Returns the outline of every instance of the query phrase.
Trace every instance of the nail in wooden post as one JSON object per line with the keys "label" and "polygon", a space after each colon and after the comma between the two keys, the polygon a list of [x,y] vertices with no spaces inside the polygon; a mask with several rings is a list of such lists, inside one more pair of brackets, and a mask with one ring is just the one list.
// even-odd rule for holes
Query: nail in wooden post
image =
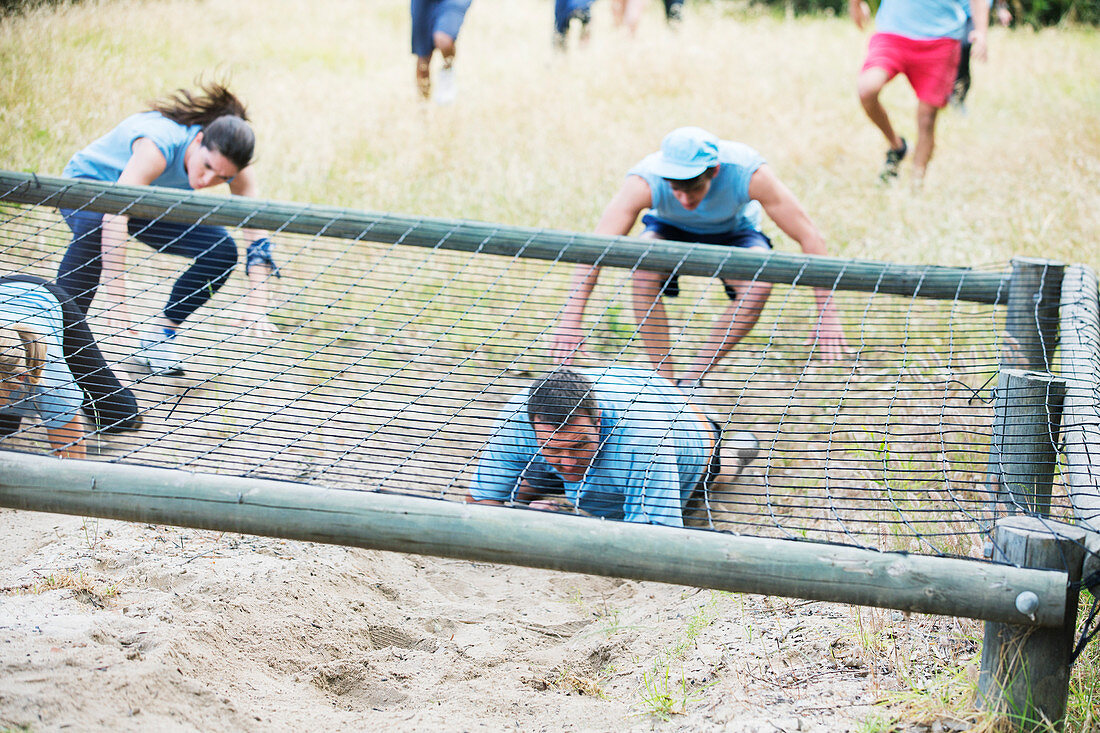
{"label": "nail in wooden post", "polygon": [[1066,389],[1065,381],[1047,373],[1004,370],[1000,375],[995,395],[993,432],[988,470],[990,491],[996,501],[1011,513],[1023,513],[1049,516],[1053,478],[1058,458],[1057,446]]}
{"label": "nail in wooden post", "polygon": [[[986,622],[979,679],[979,693],[984,708],[1004,714],[1018,731],[1061,730],[1067,703],[1070,672],[1069,661],[1074,639],[1079,591],[1074,585],[1081,577],[1086,532],[1080,528],[1033,517],[1011,517],[999,521],[995,532],[994,559],[1025,567],[1063,570],[1069,574],[1064,622],[1061,628],[1040,629],[995,622]],[[1039,605],[1033,594],[1022,592],[1017,598],[1017,607],[1026,613],[1028,608]]]}
{"label": "nail in wooden post", "polygon": [[1045,371],[1050,371],[1058,336],[1060,296],[1065,265],[1056,261],[1028,258],[1014,258],[1008,294],[1006,317],[1006,329],[1000,367]]}

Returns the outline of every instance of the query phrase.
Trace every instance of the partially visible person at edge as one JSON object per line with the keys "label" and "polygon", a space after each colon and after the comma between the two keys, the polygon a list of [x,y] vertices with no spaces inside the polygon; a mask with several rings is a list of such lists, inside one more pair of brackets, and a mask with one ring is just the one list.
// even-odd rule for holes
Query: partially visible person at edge
{"label": "partially visible person at edge", "polygon": [[[648,156],[631,169],[619,191],[606,206],[595,232],[602,235],[627,235],[644,210],[642,238],[708,243],[764,251],[771,249],[771,240],[760,231],[761,209],[809,255],[826,255],[825,241],[790,190],[778,178],[757,151],[744,144],[719,139],[699,127],[686,127],[673,130],[663,139],[660,150]],[[704,345],[677,383],[689,385],[698,383],[754,326],[772,290],[769,282],[722,280],[731,305],[715,321]],[[679,296],[679,279],[675,274],[639,270],[633,273],[633,311],[647,355],[658,373],[669,379],[676,379],[676,365],[672,357],[668,322],[662,298]],[[583,315],[601,268],[584,264],[576,266],[568,299],[551,348],[555,360],[569,364],[577,354],[584,340]],[[841,358],[848,349],[829,289],[814,289],[819,315],[807,343],[813,344],[827,360]]]}
{"label": "partially visible person at edge", "polygon": [[565,51],[567,47],[567,37],[571,23],[575,20],[580,24],[579,41],[582,46],[590,40],[591,6],[595,0],[555,0],[554,7],[554,48],[560,51]]}
{"label": "partially visible person at edge", "polygon": [[421,98],[425,100],[432,99],[431,59],[436,49],[441,53],[442,65],[437,76],[434,100],[440,104],[449,104],[455,101],[457,94],[457,86],[454,67],[457,38],[467,12],[472,0],[411,0],[410,8],[412,21],[412,52],[416,57],[416,82]]}
{"label": "partially visible person at edge", "polygon": [[[965,115],[966,109],[965,103],[971,87],[971,69],[970,60],[972,49],[970,34],[974,28],[973,20],[969,11],[970,6],[966,3],[967,21],[960,49],[960,57],[955,80],[949,100],[950,104]],[[1011,24],[1013,17],[1005,1],[997,0],[992,5],[994,16],[1000,25],[1007,27]]]}
{"label": "partially visible person at edge", "polygon": [[113,433],[137,429],[141,423],[136,400],[109,369],[93,339],[85,317],[69,300],[67,293],[58,286],[33,276],[0,276],[0,440],[18,434],[25,418],[40,418],[55,456],[67,458],[84,458],[86,454],[84,439],[89,426],[100,432]]}
{"label": "partially visible person at edge", "polygon": [[[176,282],[159,319],[141,330],[137,358],[156,375],[182,375],[184,367],[175,340],[179,326],[222,287],[238,263],[238,247],[224,227],[183,224],[64,208],[61,212],[74,237],[60,264],[57,280],[86,316],[102,282],[108,330],[115,335],[133,327],[128,301],[125,243],[131,236],[157,251],[192,259],[193,263]],[[114,129],[75,154],[64,169],[64,176],[138,186],[150,185],[198,191],[225,183],[236,196],[257,196],[258,188],[251,164],[255,140],[242,102],[220,83],[208,83],[195,92],[180,89],[167,99],[153,103],[151,110],[127,117]],[[262,230],[243,229],[248,244],[245,265],[251,287],[241,322],[248,330],[263,334],[275,331],[266,314],[268,303],[266,282],[271,273],[279,274],[271,255],[273,243]]]}
{"label": "partially visible person at edge", "polygon": [[682,20],[682,8],[684,0],[663,0],[666,22],[671,26],[677,26]]}
{"label": "partially visible person at edge", "polygon": [[705,501],[721,474],[737,469],[735,458],[722,452],[721,429],[669,381],[649,370],[615,367],[587,370],[558,367],[512,398],[500,414],[493,434],[480,455],[476,475],[468,491],[467,502],[498,505],[513,503],[536,509],[575,511],[610,519],[684,527],[684,510]]}
{"label": "partially visible person at edge", "polygon": [[[967,15],[964,3],[969,3],[974,28],[969,34],[973,57],[981,61],[986,58],[986,36],[989,14],[988,0],[882,0],[875,15],[875,31],[869,42],[868,53],[857,81],[859,98],[867,116],[883,135],[889,146],[879,180],[889,182],[898,176],[900,165],[909,152],[908,142],[897,132],[879,97],[886,84],[901,72],[906,76],[918,99],[917,116],[917,140],[913,155],[913,179],[918,185],[922,182],[934,148],[934,134],[938,112],[947,104],[955,81],[960,55],[960,44],[966,32]],[[850,16],[861,30],[868,21],[869,11],[863,0],[849,0]]]}

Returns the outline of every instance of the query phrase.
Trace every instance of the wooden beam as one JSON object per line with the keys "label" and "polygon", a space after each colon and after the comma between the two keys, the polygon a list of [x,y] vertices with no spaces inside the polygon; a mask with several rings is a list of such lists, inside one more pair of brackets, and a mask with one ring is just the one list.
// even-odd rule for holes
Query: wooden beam
{"label": "wooden beam", "polygon": [[[362,547],[704,587],[1042,626],[1061,625],[1065,615],[1065,572],[1030,570],[972,560],[879,552],[839,545],[739,536],[711,531],[678,529],[500,507],[483,506],[366,491],[335,490],[287,482],[206,474],[103,462],[70,460],[0,451],[0,507],[174,525]],[[1027,592],[1035,595],[1037,607],[1026,614],[1017,609],[1017,597]]]}
{"label": "wooden beam", "polygon": [[1100,532],[1100,398],[1100,304],[1097,275],[1090,267],[1074,265],[1067,268],[1062,289],[1060,315],[1061,326],[1060,375],[1066,382],[1062,427],[1065,457],[1062,475],[1068,488],[1075,515],[1079,523],[1095,532]]}
{"label": "wooden beam", "polygon": [[709,277],[719,277],[888,294],[987,303],[1003,303],[1008,296],[1008,277],[1003,273],[927,265],[911,266],[871,261],[744,250],[721,246],[624,237],[613,237],[455,220],[376,213],[342,208],[209,195],[165,188],[120,186],[91,181],[0,171],[0,202],[82,209],[187,223],[192,222],[233,227],[245,226],[281,232],[506,256],[672,272]]}

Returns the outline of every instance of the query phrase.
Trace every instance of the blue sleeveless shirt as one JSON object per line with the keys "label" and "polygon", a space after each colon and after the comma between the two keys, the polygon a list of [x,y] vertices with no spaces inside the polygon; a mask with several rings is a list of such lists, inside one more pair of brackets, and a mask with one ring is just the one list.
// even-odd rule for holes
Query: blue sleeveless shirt
{"label": "blue sleeveless shirt", "polygon": [[167,118],[157,112],[143,112],[128,117],[110,132],[76,153],[63,170],[63,176],[110,182],[116,182],[132,155],[132,144],[139,138],[147,138],[155,144],[167,162],[165,170],[151,185],[180,189],[191,189],[184,165],[184,153],[201,129],[201,125],[183,125]]}
{"label": "blue sleeveless shirt", "polygon": [[661,221],[689,232],[703,234],[716,234],[747,230],[759,230],[762,209],[759,203],[749,198],[748,189],[751,176],[765,161],[759,153],[747,145],[730,141],[719,141],[718,150],[720,166],[707,194],[696,210],[688,211],[677,201],[667,180],[652,172],[652,165],[660,156],[659,152],[649,155],[630,170],[627,174],[639,176],[648,183],[652,195],[652,206],[649,212]]}

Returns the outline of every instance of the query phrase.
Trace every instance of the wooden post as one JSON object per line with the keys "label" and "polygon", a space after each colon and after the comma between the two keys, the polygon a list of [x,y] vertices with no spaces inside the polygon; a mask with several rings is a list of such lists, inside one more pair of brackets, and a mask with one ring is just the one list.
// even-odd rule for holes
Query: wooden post
{"label": "wooden post", "polygon": [[1058,338],[1060,296],[1065,265],[1054,261],[1028,258],[1014,258],[1007,301],[1005,342],[1001,357],[1001,367],[1045,371],[1050,371]]}
{"label": "wooden post", "polygon": [[[1060,628],[1038,629],[996,622],[986,622],[979,679],[979,692],[984,708],[1004,714],[1018,731],[1061,730],[1067,702],[1070,671],[1069,662],[1074,640],[1079,592],[1074,585],[1081,577],[1086,532],[1080,528],[1031,517],[1011,517],[999,521],[995,532],[994,559],[1023,567],[1058,569],[1068,573],[1064,619]],[[1038,612],[1039,601],[1025,592],[1017,596],[1017,607],[1024,613]]]}
{"label": "wooden post", "polygon": [[1004,370],[1000,375],[995,397],[993,431],[989,463],[989,487],[995,502],[1011,513],[1025,513],[1049,516],[1053,478],[1058,456],[1057,445],[1066,386],[1065,381],[1046,373]]}

